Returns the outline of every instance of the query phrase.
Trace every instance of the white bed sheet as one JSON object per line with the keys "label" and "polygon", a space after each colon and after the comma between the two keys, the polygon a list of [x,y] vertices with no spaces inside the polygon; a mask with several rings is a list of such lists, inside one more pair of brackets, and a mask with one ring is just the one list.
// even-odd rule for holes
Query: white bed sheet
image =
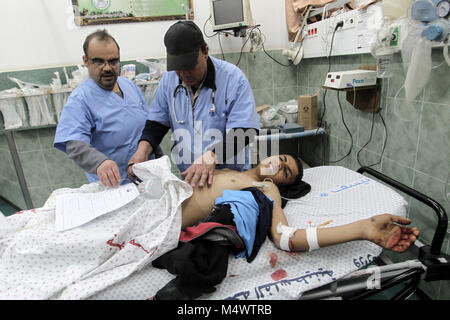
{"label": "white bed sheet", "polygon": [[[313,252],[297,253],[289,253],[276,249],[272,242],[266,239],[256,259],[251,263],[247,263],[245,259],[238,259],[230,256],[227,276],[214,293],[202,296],[201,299],[228,299],[251,300],[280,299],[298,299],[304,292],[332,282],[350,273],[371,262],[382,251],[380,247],[368,241],[356,241],[319,249]],[[383,213],[389,213],[402,216],[406,215],[407,202],[395,191],[366,176],[339,166],[323,166],[305,169],[303,180],[311,184],[312,188],[310,193],[296,201],[290,201],[284,210],[290,225],[304,228],[311,224],[318,226],[326,222],[325,228],[348,223]],[[154,268],[149,265],[125,279],[94,295],[90,299],[151,299],[157,291],[175,276],[166,271]]]}
{"label": "white bed sheet", "polygon": [[160,199],[151,199],[142,194],[124,206],[95,219],[79,227],[59,232],[55,228],[56,204],[58,195],[103,192],[109,188],[97,183],[88,184],[76,189],[63,188],[54,191],[42,208],[27,210],[0,220],[0,299],[84,299],[139,270],[161,255],[177,247],[181,224],[181,203],[192,195],[192,188],[170,172],[170,159],[166,156],[158,159],[137,164],[134,168],[134,172],[145,181],[151,176],[156,176],[161,179],[163,194]]}

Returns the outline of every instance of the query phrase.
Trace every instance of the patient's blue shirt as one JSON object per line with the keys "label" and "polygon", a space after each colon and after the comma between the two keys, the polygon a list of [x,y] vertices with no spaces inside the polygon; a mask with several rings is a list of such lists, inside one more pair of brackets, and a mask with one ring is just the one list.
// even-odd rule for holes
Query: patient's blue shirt
{"label": "patient's blue shirt", "polygon": [[[217,198],[215,202],[216,205],[223,204],[229,204],[234,217],[234,221],[239,235],[245,243],[247,250],[247,256],[251,256],[253,249],[253,245],[254,245],[258,219],[260,208],[251,191],[246,191],[224,190],[221,197]],[[236,256],[241,257],[245,257],[245,252],[241,252]],[[267,197],[271,201],[273,204],[273,200]]]}

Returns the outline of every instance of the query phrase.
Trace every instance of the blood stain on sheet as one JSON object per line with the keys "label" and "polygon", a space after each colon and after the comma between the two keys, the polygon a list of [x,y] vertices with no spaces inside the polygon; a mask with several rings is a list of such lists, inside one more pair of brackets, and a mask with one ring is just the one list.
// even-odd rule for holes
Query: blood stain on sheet
{"label": "blood stain on sheet", "polygon": [[271,274],[271,278],[275,281],[279,281],[280,280],[287,277],[287,272],[283,269],[278,269],[278,270],[274,272]]}
{"label": "blood stain on sheet", "polygon": [[272,252],[271,254],[270,252],[270,265],[273,269],[274,268],[278,260],[278,257],[276,253]]}

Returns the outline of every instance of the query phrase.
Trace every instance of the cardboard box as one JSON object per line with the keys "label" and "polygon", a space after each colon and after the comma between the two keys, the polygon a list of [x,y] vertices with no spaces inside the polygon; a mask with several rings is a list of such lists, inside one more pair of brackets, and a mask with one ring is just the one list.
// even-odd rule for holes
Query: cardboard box
{"label": "cardboard box", "polygon": [[318,92],[312,95],[298,95],[298,123],[302,126],[307,130],[316,129],[318,125],[317,102]]}

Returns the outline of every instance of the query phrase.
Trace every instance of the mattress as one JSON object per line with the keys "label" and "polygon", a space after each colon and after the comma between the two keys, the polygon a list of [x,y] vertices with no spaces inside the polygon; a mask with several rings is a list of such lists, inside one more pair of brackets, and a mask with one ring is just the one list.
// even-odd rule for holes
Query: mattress
{"label": "mattress", "polygon": [[[305,292],[332,282],[368,264],[381,253],[382,248],[368,241],[359,240],[323,248],[311,252],[291,253],[277,249],[270,240],[266,239],[256,259],[249,264],[245,259],[230,256],[227,275],[223,282],[216,286],[216,291],[200,298],[205,299],[245,300],[298,299]],[[375,180],[343,167],[335,166],[323,166],[305,169],[303,180],[311,184],[311,191],[305,196],[297,200],[289,201],[284,210],[290,226],[305,228],[311,225],[324,228],[345,224],[379,214],[388,213],[401,216],[406,216],[407,202],[400,194]],[[90,299],[152,299],[156,292],[175,276],[164,270],[154,268],[150,264],[120,282],[90,297]]]}

